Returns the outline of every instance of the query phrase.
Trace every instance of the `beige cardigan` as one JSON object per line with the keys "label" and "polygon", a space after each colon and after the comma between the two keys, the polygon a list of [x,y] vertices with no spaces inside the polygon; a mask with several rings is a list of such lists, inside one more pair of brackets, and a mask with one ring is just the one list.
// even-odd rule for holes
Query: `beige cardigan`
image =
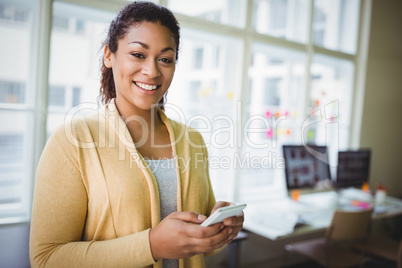
{"label": "beige cardigan", "polygon": [[[161,267],[161,261],[155,263],[151,254],[149,238],[150,228],[157,226],[160,221],[160,203],[157,182],[152,172],[143,158],[135,148],[127,128],[116,108],[114,100],[97,113],[82,117],[77,116],[54,132],[47,143],[38,165],[32,215],[30,245],[31,266],[36,267],[141,267],[149,266]],[[159,114],[169,133],[177,170],[178,183],[177,196],[177,211],[191,211],[208,216],[215,203],[208,172],[207,152],[201,135],[193,129],[169,119],[160,110]],[[203,255],[197,255],[190,258],[179,261],[180,267],[205,267]]]}

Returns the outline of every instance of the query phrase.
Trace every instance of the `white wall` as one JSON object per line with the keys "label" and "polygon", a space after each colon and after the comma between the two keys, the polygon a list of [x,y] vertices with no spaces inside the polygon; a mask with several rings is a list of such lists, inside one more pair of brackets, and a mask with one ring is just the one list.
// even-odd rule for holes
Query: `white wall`
{"label": "white wall", "polygon": [[402,198],[402,31],[401,27],[402,23],[402,1],[398,0],[373,0],[370,34],[370,38],[365,92],[361,133],[360,147],[370,147],[373,153],[370,180],[370,186],[372,190],[378,183],[382,183],[388,186],[388,193],[393,196]]}

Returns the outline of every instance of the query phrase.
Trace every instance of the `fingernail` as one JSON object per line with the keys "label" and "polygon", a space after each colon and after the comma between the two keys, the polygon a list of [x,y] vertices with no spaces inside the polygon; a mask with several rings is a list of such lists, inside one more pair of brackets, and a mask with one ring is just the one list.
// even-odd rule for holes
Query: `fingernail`
{"label": "fingernail", "polygon": [[202,221],[206,220],[207,217],[203,215],[199,214],[198,216],[198,220]]}
{"label": "fingernail", "polygon": [[223,224],[220,226],[220,230],[222,230],[225,226]]}

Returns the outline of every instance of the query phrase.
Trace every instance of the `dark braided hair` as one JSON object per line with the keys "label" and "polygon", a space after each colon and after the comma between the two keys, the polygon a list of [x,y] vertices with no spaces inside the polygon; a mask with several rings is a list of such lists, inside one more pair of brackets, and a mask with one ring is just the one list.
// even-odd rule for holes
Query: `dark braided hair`
{"label": "dark braided hair", "polygon": [[[118,48],[118,41],[126,35],[130,27],[138,23],[145,22],[159,23],[169,29],[173,35],[176,43],[176,61],[178,58],[178,54],[180,39],[180,28],[178,23],[171,11],[164,7],[155,4],[151,2],[136,1],[126,5],[118,14],[111,23],[109,27],[107,38],[103,43],[103,47],[107,45],[111,53],[115,53]],[[106,104],[110,102],[111,99],[116,97],[116,92],[112,69],[105,66],[104,61],[104,55],[101,56],[101,80],[100,93],[99,97],[102,103]],[[159,105],[163,110],[164,99],[163,97],[159,103]]]}

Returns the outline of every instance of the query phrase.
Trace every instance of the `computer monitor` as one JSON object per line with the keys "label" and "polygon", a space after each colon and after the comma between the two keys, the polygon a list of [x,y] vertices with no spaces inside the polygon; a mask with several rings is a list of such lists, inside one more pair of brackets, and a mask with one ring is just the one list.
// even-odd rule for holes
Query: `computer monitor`
{"label": "computer monitor", "polygon": [[360,188],[364,183],[369,181],[369,171],[370,167],[371,151],[368,149],[361,149],[363,150],[351,151],[338,151],[338,160],[336,180],[336,188],[339,189],[351,187]]}
{"label": "computer monitor", "polygon": [[[287,188],[288,190],[299,189],[312,189],[316,187],[317,183],[326,181],[331,179],[328,161],[327,150],[327,146],[305,145],[283,145],[283,154],[285,162],[285,173]],[[314,155],[308,151],[314,150]]]}

